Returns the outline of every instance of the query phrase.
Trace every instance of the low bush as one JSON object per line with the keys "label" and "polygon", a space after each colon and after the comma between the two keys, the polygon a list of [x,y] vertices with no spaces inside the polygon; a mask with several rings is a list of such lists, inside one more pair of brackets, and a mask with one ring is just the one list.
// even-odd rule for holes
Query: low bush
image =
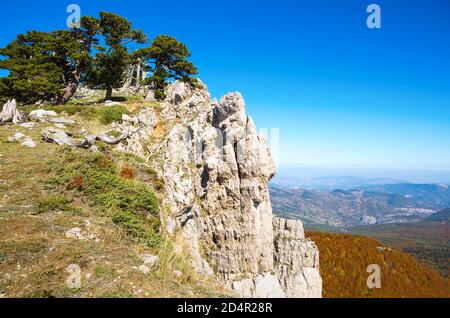
{"label": "low bush", "polygon": [[[52,178],[52,184],[64,184],[65,188],[82,194],[87,200],[90,207],[96,212],[103,216],[110,217],[114,223],[122,228],[137,241],[141,242],[150,247],[154,247],[162,240],[159,232],[160,222],[158,213],[159,205],[158,199],[148,186],[136,180],[123,179],[117,171],[115,163],[105,155],[100,153],[88,153],[82,150],[65,148],[63,152],[62,161],[59,166],[60,171],[56,171],[58,176]],[[81,187],[76,186],[76,180],[81,181]],[[61,180],[56,182],[55,178]]]}
{"label": "low bush", "polygon": [[40,213],[50,212],[55,211],[67,211],[74,210],[74,207],[70,205],[71,201],[69,199],[62,195],[51,195],[41,200],[38,204],[37,212]]}
{"label": "low bush", "polygon": [[101,124],[107,125],[111,124],[113,122],[121,120],[123,114],[128,114],[128,112],[124,106],[117,105],[119,106],[113,106],[100,110],[100,112],[99,119]]}

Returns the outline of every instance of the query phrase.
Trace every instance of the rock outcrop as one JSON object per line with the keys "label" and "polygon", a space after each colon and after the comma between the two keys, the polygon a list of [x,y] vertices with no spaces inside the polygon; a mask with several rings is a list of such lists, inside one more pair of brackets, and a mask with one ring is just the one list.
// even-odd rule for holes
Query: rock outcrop
{"label": "rock outcrop", "polygon": [[[212,275],[243,297],[321,297],[318,250],[312,241],[305,239],[301,222],[274,218],[269,198],[268,183],[276,171],[265,139],[258,134],[253,120],[246,115],[244,100],[239,93],[231,93],[216,101],[211,99],[206,87],[200,82],[201,89],[193,89],[189,84],[178,82],[167,87],[165,100],[157,112],[147,107],[136,117],[128,119],[123,124],[129,129],[140,121],[146,121],[146,128],[128,140],[127,145],[119,145],[118,149],[134,153],[146,159],[164,181],[166,193],[163,206],[167,207],[162,219],[163,226],[168,233],[182,235],[198,272],[207,277]],[[163,122],[167,130],[156,134]]]}

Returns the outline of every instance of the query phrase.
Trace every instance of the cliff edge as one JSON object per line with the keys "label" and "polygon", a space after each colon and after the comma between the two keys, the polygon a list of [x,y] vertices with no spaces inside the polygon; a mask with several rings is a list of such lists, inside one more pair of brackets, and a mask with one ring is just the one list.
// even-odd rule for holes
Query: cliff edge
{"label": "cliff edge", "polygon": [[128,141],[117,146],[119,150],[132,153],[146,159],[149,166],[155,169],[164,182],[165,192],[163,203],[165,208],[161,218],[164,230],[174,236],[181,237],[180,248],[187,248],[193,260],[196,271],[206,277],[214,276],[225,285],[243,297],[322,297],[322,282],[319,272],[319,253],[315,243],[305,238],[302,222],[282,219],[273,216],[268,191],[268,183],[277,172],[265,139],[257,133],[255,123],[246,114],[245,103],[240,93],[229,93],[219,100],[212,100],[206,86],[200,82],[197,88],[179,81],[166,88],[166,98],[159,108],[145,108],[137,116],[125,118],[120,128],[128,131],[138,124],[145,124],[145,128],[138,131]]}

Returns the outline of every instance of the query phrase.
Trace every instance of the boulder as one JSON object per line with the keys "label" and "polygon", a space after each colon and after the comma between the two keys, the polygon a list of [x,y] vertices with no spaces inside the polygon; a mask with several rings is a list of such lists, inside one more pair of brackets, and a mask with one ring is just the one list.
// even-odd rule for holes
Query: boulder
{"label": "boulder", "polygon": [[31,112],[30,111],[29,117],[33,119],[40,119],[48,117],[56,117],[57,115],[58,114],[54,111],[50,111],[42,109],[38,109]]}
{"label": "boulder", "polygon": [[41,133],[43,140],[51,143],[55,143],[59,145],[75,146],[75,144],[72,138],[66,133],[62,130],[54,128],[47,128],[41,131]]}
{"label": "boulder", "polygon": [[150,102],[158,102],[158,101],[155,96],[155,92],[153,90],[149,90],[149,91],[146,96],[145,101]]}
{"label": "boulder", "polygon": [[72,125],[76,123],[74,120],[66,119],[61,117],[57,117],[57,113],[53,111],[50,111],[42,109],[38,109],[31,112],[30,112],[29,116],[30,118],[40,122],[47,122],[55,124],[63,124]]}

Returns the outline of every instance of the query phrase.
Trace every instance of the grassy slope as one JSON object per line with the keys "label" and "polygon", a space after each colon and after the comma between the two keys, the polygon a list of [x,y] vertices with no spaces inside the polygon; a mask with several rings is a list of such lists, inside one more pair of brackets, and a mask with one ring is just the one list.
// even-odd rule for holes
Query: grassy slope
{"label": "grassy slope", "polygon": [[[306,234],[318,245],[320,253],[320,269],[323,280],[324,297],[330,298],[339,297],[380,297],[384,298],[397,297],[450,297],[450,280],[444,278],[435,270],[415,260],[412,256],[402,252],[388,248],[379,249],[383,244],[371,238],[342,234],[334,234],[310,232]],[[367,289],[366,282],[369,275],[366,270],[370,264],[378,264],[381,269],[381,289]]]}
{"label": "grassy slope", "polygon": [[[155,218],[150,220],[140,208],[157,209],[153,202],[143,199],[160,187],[153,172],[146,169],[135,158],[110,152],[104,159],[108,166],[97,165],[101,160],[81,149],[71,151],[40,140],[40,132],[44,125],[32,129],[10,126],[0,126],[0,297],[212,297],[225,295],[213,282],[201,282],[184,259],[174,253],[170,242],[151,229],[155,226]],[[91,131],[105,130],[98,119],[100,115],[87,110],[83,113],[74,111],[78,124],[72,130],[79,131],[83,126]],[[139,256],[144,253],[153,253],[161,256],[161,269],[146,276],[135,269],[142,264]],[[69,264],[78,264],[82,269],[81,288],[75,290],[67,288],[66,281],[69,275],[66,271]],[[8,138],[18,131],[33,138],[39,145],[34,149],[26,148],[17,143],[6,142]],[[95,234],[101,241],[67,239],[65,231],[78,226],[83,232]],[[127,205],[115,204],[104,204],[131,192],[135,194]],[[184,275],[177,278],[173,270],[181,270]],[[76,178],[78,174],[83,176],[80,188],[80,179]],[[158,211],[149,211],[149,216]],[[105,107],[97,104],[96,109]],[[134,102],[129,106],[133,111]]]}

